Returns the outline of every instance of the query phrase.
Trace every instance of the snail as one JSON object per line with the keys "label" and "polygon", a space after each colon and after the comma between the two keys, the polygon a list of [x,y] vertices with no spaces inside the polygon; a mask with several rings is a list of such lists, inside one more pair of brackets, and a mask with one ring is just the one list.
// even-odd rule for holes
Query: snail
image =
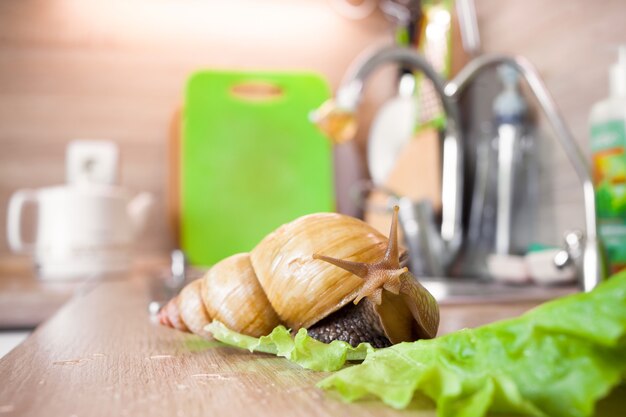
{"label": "snail", "polygon": [[201,278],[190,283],[160,310],[159,319],[162,324],[205,337],[211,337],[204,328],[213,320],[218,320],[237,332],[256,337],[268,334],[279,324],[283,324],[295,331],[305,327],[309,335],[321,341],[343,340],[354,346],[361,342],[369,342],[375,347],[384,347],[400,342],[435,337],[439,322],[439,308],[434,298],[405,267],[401,267],[397,233],[398,208],[395,206],[389,240],[365,222],[352,217],[335,213],[317,213],[304,216],[282,226],[268,235],[249,253],[236,254],[217,263]]}

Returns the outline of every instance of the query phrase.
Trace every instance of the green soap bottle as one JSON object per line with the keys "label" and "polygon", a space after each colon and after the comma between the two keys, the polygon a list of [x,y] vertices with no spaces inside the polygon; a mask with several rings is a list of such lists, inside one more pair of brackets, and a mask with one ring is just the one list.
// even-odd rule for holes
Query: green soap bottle
{"label": "green soap bottle", "polygon": [[610,96],[606,99],[595,104],[592,108],[590,115],[590,140],[592,160],[592,173],[594,184],[596,188],[596,203],[599,234],[606,250],[608,265],[607,271],[612,274],[626,268],[626,45],[619,48],[619,60],[610,68]]}

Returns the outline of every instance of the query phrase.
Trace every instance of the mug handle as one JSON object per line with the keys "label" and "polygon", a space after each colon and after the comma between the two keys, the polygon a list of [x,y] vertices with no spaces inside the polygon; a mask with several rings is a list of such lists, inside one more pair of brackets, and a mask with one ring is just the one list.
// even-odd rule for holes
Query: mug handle
{"label": "mug handle", "polygon": [[32,253],[34,248],[34,244],[25,242],[21,239],[21,223],[23,208],[26,202],[38,203],[37,192],[33,190],[20,190],[13,194],[9,202],[7,217],[7,237],[10,248],[15,252],[20,253]]}

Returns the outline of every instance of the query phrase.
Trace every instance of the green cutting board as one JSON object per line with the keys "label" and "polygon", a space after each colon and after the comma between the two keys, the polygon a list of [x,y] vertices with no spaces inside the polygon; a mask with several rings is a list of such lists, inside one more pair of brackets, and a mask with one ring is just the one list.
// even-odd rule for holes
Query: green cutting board
{"label": "green cutting board", "polygon": [[266,235],[282,224],[309,213],[335,210],[334,199],[331,144],[308,119],[309,113],[330,97],[329,86],[320,76],[309,73],[282,73],[204,71],[193,74],[187,84],[184,111],[181,162],[182,199],[181,210],[181,245],[193,265],[211,265],[232,254],[249,251]]}

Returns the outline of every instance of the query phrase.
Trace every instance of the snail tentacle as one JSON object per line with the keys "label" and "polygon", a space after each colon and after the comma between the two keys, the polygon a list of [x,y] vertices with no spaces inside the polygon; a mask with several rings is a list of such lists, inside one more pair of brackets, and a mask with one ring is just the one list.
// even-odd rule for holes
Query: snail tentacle
{"label": "snail tentacle", "polygon": [[408,273],[408,267],[400,268],[398,245],[397,223],[398,211],[398,207],[396,206],[393,213],[391,228],[387,245],[384,257],[379,261],[374,263],[358,262],[354,262],[330,257],[314,253],[313,258],[328,262],[357,276],[364,280],[363,284],[354,300],[354,304],[358,304],[363,298],[368,297],[377,305],[380,305],[382,301],[382,290],[385,289],[396,295],[400,293],[403,289],[400,278],[403,274]]}

